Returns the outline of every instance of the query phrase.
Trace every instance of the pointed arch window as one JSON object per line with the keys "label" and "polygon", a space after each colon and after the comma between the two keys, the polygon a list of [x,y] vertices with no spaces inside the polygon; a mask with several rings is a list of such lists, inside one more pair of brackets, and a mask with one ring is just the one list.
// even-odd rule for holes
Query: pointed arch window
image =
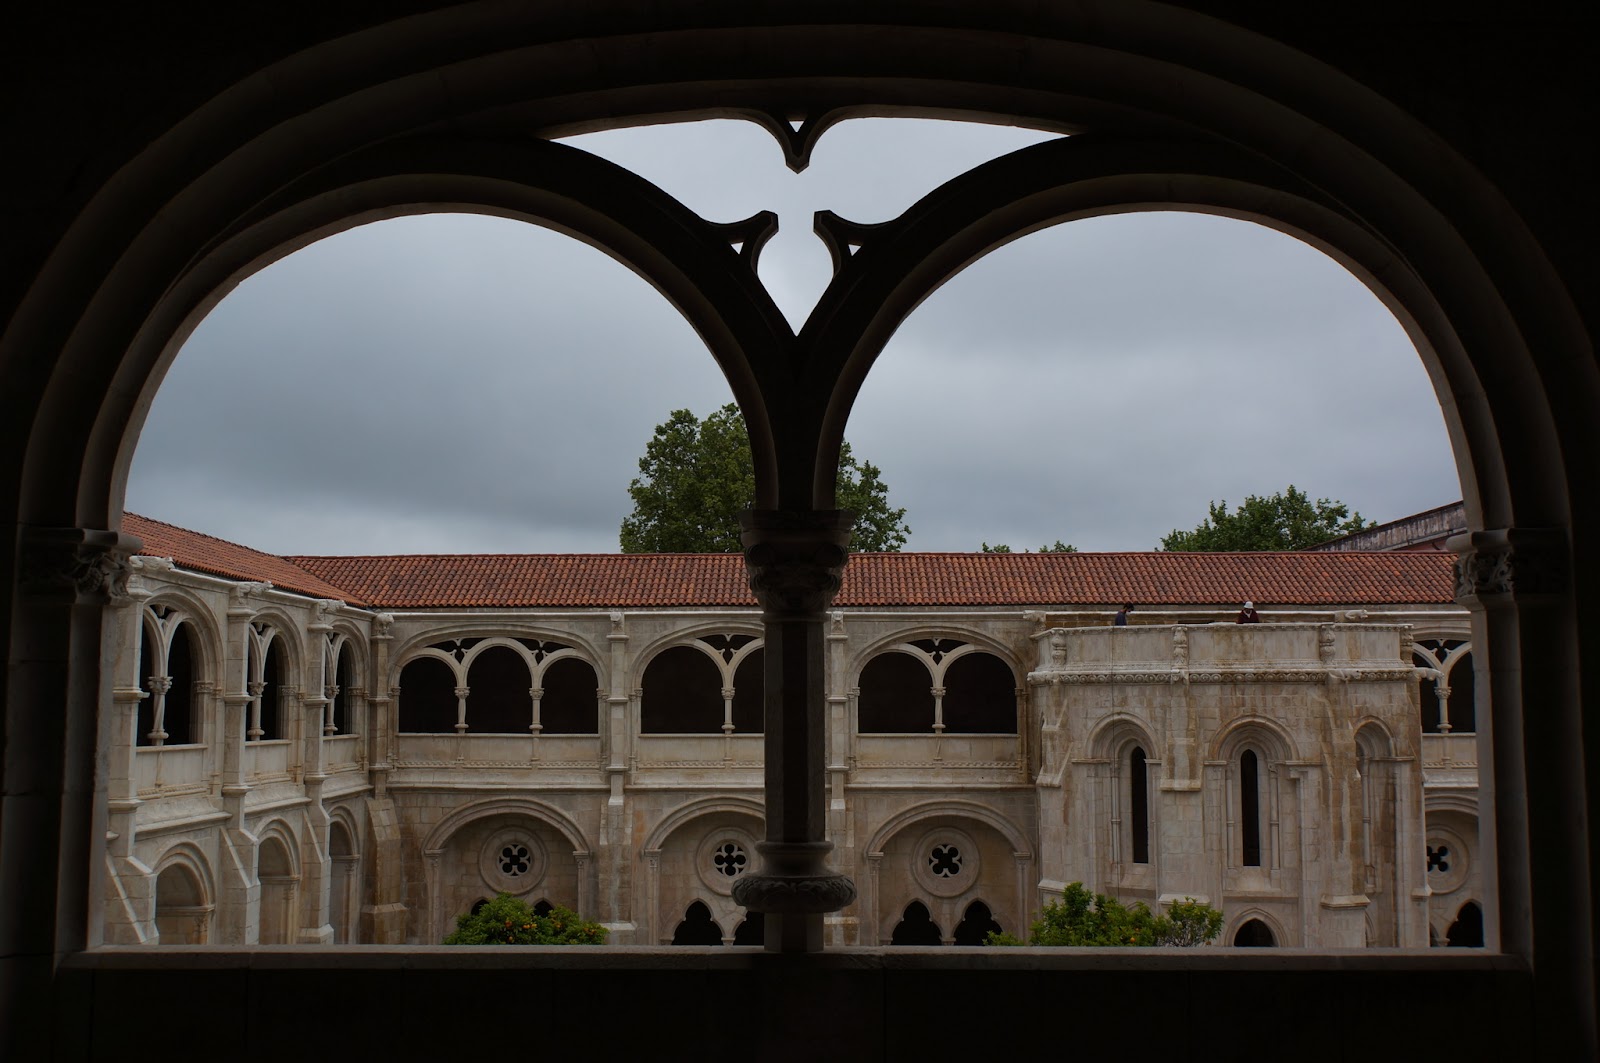
{"label": "pointed arch window", "polygon": [[1150,848],[1149,788],[1146,750],[1139,746],[1134,746],[1129,755],[1131,847],[1131,861],[1137,864],[1148,864]]}
{"label": "pointed arch window", "polygon": [[1241,865],[1249,867],[1261,867],[1261,841],[1260,768],[1258,755],[1254,750],[1246,749],[1241,754],[1239,760],[1240,823],[1241,843]]}

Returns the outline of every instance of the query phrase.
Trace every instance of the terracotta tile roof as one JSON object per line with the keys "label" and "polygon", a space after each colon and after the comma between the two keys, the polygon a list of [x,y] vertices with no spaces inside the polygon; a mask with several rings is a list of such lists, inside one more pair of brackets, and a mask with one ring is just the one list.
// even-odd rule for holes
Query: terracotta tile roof
{"label": "terracotta tile roof", "polygon": [[961,554],[862,554],[851,558],[838,605],[1116,605],[1128,602],[1144,605],[1236,605],[1247,598],[1260,605],[1350,605],[1435,604],[1453,602],[1453,555],[1412,554],[1196,553],[1117,553]]}
{"label": "terracotta tile roof", "polygon": [[[1152,553],[992,554],[917,553],[853,555],[844,575],[839,606],[1114,606],[1128,601],[1144,606],[1234,606],[1247,598],[1262,606],[1445,604],[1453,600],[1453,555],[1436,553]],[[123,527],[144,540],[143,554],[172,557],[180,567],[233,578],[271,581],[281,589],[381,608],[589,608],[754,607],[740,555],[670,554],[276,556],[130,514]]]}
{"label": "terracotta tile roof", "polygon": [[287,559],[330,582],[350,588],[355,595],[384,608],[471,607],[585,607],[755,606],[756,602],[746,586],[742,556],[735,554],[567,554],[563,555],[433,555],[293,557]]}
{"label": "terracotta tile roof", "polygon": [[301,568],[288,559],[262,552],[214,537],[129,513],[124,515],[123,530],[139,537],[144,544],[138,553],[148,556],[172,558],[178,567],[229,578],[250,581],[269,581],[278,589],[318,598],[337,598],[359,605],[368,604],[359,597]]}
{"label": "terracotta tile roof", "polygon": [[[1452,556],[1427,554],[1165,553],[985,554],[902,553],[854,555],[845,571],[837,606],[993,606],[1114,605],[1129,601],[1145,605],[1234,605],[1247,598],[1264,605],[1351,605],[1438,604],[1453,601]],[[363,599],[388,608],[461,607],[589,607],[754,606],[739,555],[415,555],[398,557],[295,557],[288,560]]]}

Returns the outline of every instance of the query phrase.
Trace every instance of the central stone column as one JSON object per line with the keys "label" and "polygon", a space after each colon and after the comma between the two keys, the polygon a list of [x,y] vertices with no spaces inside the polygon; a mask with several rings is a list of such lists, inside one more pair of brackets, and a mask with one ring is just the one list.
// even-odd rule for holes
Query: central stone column
{"label": "central stone column", "polygon": [[741,515],[742,539],[750,587],[762,606],[765,635],[764,671],[766,840],[757,844],[761,867],[734,882],[734,901],[765,916],[765,947],[774,952],[818,952],[823,948],[823,915],[849,905],[857,896],[853,882],[826,865],[832,843],[826,840],[826,764],[825,611],[840,587],[854,515],[845,511],[751,511]]}

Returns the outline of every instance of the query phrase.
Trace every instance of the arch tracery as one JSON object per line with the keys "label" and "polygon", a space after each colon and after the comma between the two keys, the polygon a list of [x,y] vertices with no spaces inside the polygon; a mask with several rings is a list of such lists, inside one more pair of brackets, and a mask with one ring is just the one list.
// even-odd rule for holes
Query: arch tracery
{"label": "arch tracery", "polygon": [[[266,108],[256,103],[260,78],[225,91],[176,132],[157,138],[95,195],[23,304],[4,341],[5,392],[25,411],[76,408],[71,394],[86,388],[95,417],[35,418],[16,431],[30,435],[13,494],[18,521],[45,528],[115,528],[121,499],[114,452],[135,416],[140,382],[160,375],[149,345],[163,346],[224,279],[201,268],[182,308],[159,305],[172,280],[243,206],[312,165],[312,156],[399,134],[413,125],[523,98],[519,121],[573,128],[707,105],[720,79],[748,78],[753,84],[740,102],[779,113],[807,94],[804,82],[761,72],[821,46],[842,71],[926,73],[927,84],[912,101],[1013,115],[1214,129],[1267,153],[1293,153],[1296,166],[1393,251],[1392,271],[1368,267],[1406,288],[1415,329],[1430,342],[1475,529],[1565,528],[1545,554],[1567,556],[1574,518],[1593,508],[1572,498],[1559,455],[1595,453],[1595,375],[1589,342],[1552,266],[1516,214],[1477,171],[1409,116],[1321,62],[1289,61],[1290,49],[1179,10],[1142,4],[1136,13],[1094,9],[1093,46],[1072,40],[1090,14],[1063,10],[1034,22],[1008,8],[1000,28],[955,10],[947,24],[903,35],[853,33],[850,26],[761,27],[737,57],[683,32],[651,53],[668,87],[626,103],[625,89],[602,77],[585,100],[491,77],[473,61],[500,50],[526,59],[527,79],[543,76],[576,48],[568,39],[536,44],[526,27],[501,27],[479,10],[419,18],[422,29],[461,28],[463,33],[407,34],[356,30],[337,44],[309,44],[295,59],[299,94]],[[828,437],[842,435],[848,396],[777,429],[752,415],[752,436],[793,438],[802,458],[780,462],[758,442],[758,468],[771,465],[763,502],[804,505],[806,463],[812,465],[812,505],[828,496],[814,470],[829,467]],[[1498,675],[1495,701],[1511,734],[1520,733],[1523,697],[1566,709],[1539,734],[1577,735],[1578,667],[1529,639],[1517,642],[1518,675]],[[1582,743],[1528,743],[1565,761],[1542,779],[1511,764],[1501,766],[1498,793],[1522,793],[1525,773],[1539,808],[1584,807]],[[1506,822],[1544,869],[1577,880],[1588,866],[1578,827]],[[1494,582],[1487,565],[1510,548],[1485,537],[1466,567],[1466,596],[1498,595],[1492,624],[1512,635],[1520,628],[1516,588]],[[621,69],[630,32],[655,28],[653,9],[584,42],[587,70]],[[446,40],[460,70],[450,105],[395,108],[394,98],[420,99]],[[1525,872],[1508,870],[1504,908],[1556,926],[1569,903],[1529,899]],[[998,55],[1034,54],[1026,92],[983,71]],[[859,79],[843,75],[832,88],[812,90],[809,114],[865,96]],[[1592,582],[1593,560],[1571,558],[1575,579],[1553,578],[1557,598]],[[1053,102],[1051,69],[1073,70],[1075,103]],[[53,704],[59,691],[33,680],[14,702]],[[1228,75],[1230,45],[1246,45],[1264,60]],[[1510,930],[1509,947],[1532,954],[1531,924]],[[1158,38],[1174,29],[1194,32],[1181,56]],[[76,849],[63,857],[64,874],[77,879],[86,855]],[[340,61],[352,50],[370,60],[399,54],[416,49],[403,63]],[[917,48],[952,67],[933,71],[913,64]],[[1542,965],[1553,985],[1572,973],[1571,962]],[[36,371],[34,352],[60,350],[52,370]],[[51,476],[58,453],[83,476]],[[163,205],[181,224],[145,226]],[[1104,52],[1116,49],[1126,60],[1109,75]],[[54,641],[66,645],[65,621],[53,621]],[[395,93],[369,92],[387,78]],[[961,33],[983,28],[970,48]],[[1064,51],[1080,62],[1055,63]]]}

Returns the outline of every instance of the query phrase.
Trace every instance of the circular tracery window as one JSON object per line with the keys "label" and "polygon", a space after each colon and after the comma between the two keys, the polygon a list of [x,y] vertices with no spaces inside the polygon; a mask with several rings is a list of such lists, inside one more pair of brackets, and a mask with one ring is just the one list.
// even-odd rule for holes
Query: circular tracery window
{"label": "circular tracery window", "polygon": [[708,887],[723,896],[730,895],[735,881],[755,867],[755,844],[752,836],[738,828],[722,827],[713,829],[701,842],[697,848],[695,862],[700,879]]}
{"label": "circular tracery window", "polygon": [[711,860],[716,871],[731,879],[741,874],[747,869],[748,859],[744,848],[735,841],[728,841],[716,846]]}
{"label": "circular tracery window", "polygon": [[975,886],[979,868],[979,853],[977,845],[969,835],[957,829],[941,826],[924,833],[910,850],[911,870],[916,881],[933,895],[947,897],[956,896]]}
{"label": "circular tracery window", "polygon": [[1431,891],[1435,894],[1449,893],[1461,887],[1467,880],[1470,869],[1470,849],[1463,838],[1449,827],[1430,824],[1428,829],[1425,848],[1427,881]]}
{"label": "circular tracery window", "polygon": [[928,857],[930,871],[935,877],[952,878],[960,875],[962,858],[960,850],[956,844],[947,842],[933,845]]}
{"label": "circular tracery window", "polygon": [[519,895],[532,890],[543,878],[548,864],[542,846],[532,833],[524,828],[507,828],[493,833],[482,848],[479,859],[479,871],[485,883],[495,891]]}

